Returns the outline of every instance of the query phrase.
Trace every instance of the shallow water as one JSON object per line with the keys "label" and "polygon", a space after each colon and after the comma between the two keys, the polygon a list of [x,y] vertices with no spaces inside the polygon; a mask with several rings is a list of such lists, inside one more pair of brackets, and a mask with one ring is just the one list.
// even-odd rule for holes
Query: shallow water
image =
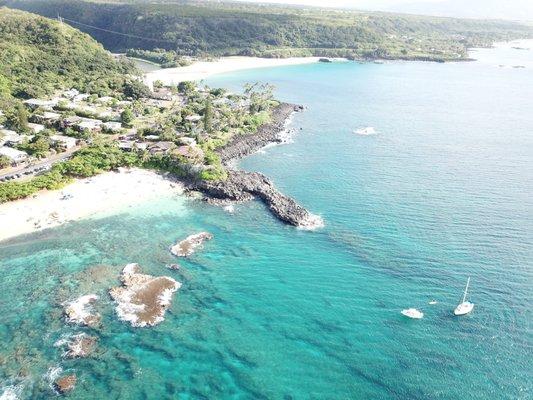
{"label": "shallow water", "polygon": [[[325,219],[325,228],[311,232],[297,230],[277,222],[259,202],[236,205],[234,214],[184,197],[171,197],[128,209],[122,214],[84,221],[0,243],[0,387],[20,387],[21,398],[44,399],[53,395],[45,373],[55,367],[78,374],[78,386],[69,397],[77,399],[113,398],[120,399],[170,398],[191,399],[527,399],[533,396],[531,310],[533,249],[532,147],[533,116],[531,112],[532,69],[500,68],[491,62],[447,64],[415,63],[362,64],[350,63],[306,65],[241,72],[209,79],[210,84],[235,90],[245,82],[260,80],[275,83],[279,98],[307,105],[307,111],[295,116],[292,125],[297,132],[293,143],[272,147],[241,162],[242,168],[265,172],[282,190]],[[171,276],[182,283],[164,322],[153,328],[137,329],[117,320],[107,290],[116,284],[123,265],[137,261],[148,274]],[[93,331],[66,325],[61,317],[61,303],[92,292],[101,296],[102,327]],[[90,359],[64,361],[56,340],[82,330],[99,336],[98,352]],[[167,248],[177,240],[200,231],[209,231],[215,236],[177,272],[164,267],[176,261]],[[472,277],[470,300],[477,304],[471,316],[453,318],[452,311],[459,301],[468,275]],[[426,313],[423,320],[407,320],[399,312],[408,307],[418,307]],[[375,127],[377,135],[359,136],[352,131],[367,126]],[[482,50],[479,54],[497,58],[500,50]]]}

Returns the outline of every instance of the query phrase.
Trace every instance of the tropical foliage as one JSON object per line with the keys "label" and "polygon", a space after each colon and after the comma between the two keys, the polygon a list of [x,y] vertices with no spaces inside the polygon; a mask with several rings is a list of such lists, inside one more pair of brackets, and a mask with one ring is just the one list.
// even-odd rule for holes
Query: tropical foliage
{"label": "tropical foliage", "polygon": [[[122,51],[133,48],[161,53],[161,49],[176,55],[250,55],[270,57],[309,56],[339,56],[351,58],[391,58],[435,60],[465,59],[467,47],[491,45],[492,41],[531,36],[533,27],[511,22],[466,20],[381,13],[368,13],[267,5],[259,5],[225,2],[146,2],[131,0],[114,1],[28,0],[3,0],[11,7],[20,8],[53,18],[60,14],[70,20],[73,25],[87,32],[111,50]],[[117,31],[127,35],[119,35],[108,31]],[[155,56],[149,52],[144,55],[151,58]],[[90,28],[87,24],[101,29]]]}
{"label": "tropical foliage", "polygon": [[55,90],[74,87],[82,91],[104,95],[123,88],[124,84],[130,79],[129,74],[137,72],[130,63],[117,60],[99,44],[89,36],[65,24],[21,11],[4,8],[0,8],[0,96],[12,95],[21,98],[40,97],[52,94]]}

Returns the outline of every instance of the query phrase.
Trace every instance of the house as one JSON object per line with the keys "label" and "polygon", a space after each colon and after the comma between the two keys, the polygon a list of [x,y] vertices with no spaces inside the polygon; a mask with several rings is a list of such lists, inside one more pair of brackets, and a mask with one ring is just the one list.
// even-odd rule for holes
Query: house
{"label": "house", "polygon": [[73,110],[77,113],[81,113],[83,115],[94,115],[98,114],[98,109],[97,111],[96,107],[85,105],[77,105],[75,109]]}
{"label": "house", "polygon": [[37,123],[47,124],[50,125],[60,120],[61,116],[60,114],[53,112],[46,111],[41,114],[34,114],[31,119]]}
{"label": "house", "polygon": [[173,96],[172,95],[172,91],[168,88],[163,87],[155,90],[151,93],[150,97],[153,99],[162,100],[172,100]]}
{"label": "house", "polygon": [[102,125],[103,130],[110,132],[120,132],[123,128],[122,129],[122,124],[119,122],[115,122],[111,121],[109,122],[104,122]]}
{"label": "house", "polygon": [[198,115],[192,115],[185,117],[185,119],[188,122],[195,123],[201,120],[202,118],[202,116]]}
{"label": "house", "polygon": [[114,98],[110,96],[103,96],[99,98],[94,101],[99,104],[105,105],[109,103],[114,100]]}
{"label": "house", "polygon": [[27,160],[28,156],[26,152],[15,149],[8,147],[2,146],[4,147],[0,147],[0,155],[9,158],[13,164],[18,164]]}
{"label": "house", "polygon": [[173,142],[165,141],[161,141],[150,145],[148,147],[150,154],[166,154],[170,152],[170,150],[174,149],[176,146]]}
{"label": "house", "polygon": [[132,102],[128,100],[120,100],[122,101],[118,101],[117,104],[118,107],[123,108],[130,106]]}
{"label": "house", "polygon": [[135,145],[135,147],[139,150],[147,150],[149,143],[143,142],[137,142]]}
{"label": "house", "polygon": [[35,134],[36,134],[46,129],[44,125],[35,123],[28,123],[28,126],[31,131]]}
{"label": "house", "polygon": [[196,147],[198,146],[182,145],[184,146],[179,146],[177,149],[173,150],[173,154],[181,156],[186,158],[190,160],[195,160],[199,161],[203,159],[204,158],[204,154],[200,147]]}
{"label": "house", "polygon": [[80,131],[84,131],[95,132],[101,130],[102,121],[94,119],[86,118],[82,118],[80,122],[79,122],[74,126]]}
{"label": "house", "polygon": [[150,98],[143,101],[143,104],[149,106],[160,108],[169,108],[172,106],[173,102],[168,100],[162,100],[154,99]]}
{"label": "house", "polygon": [[27,107],[33,110],[39,108],[50,110],[58,104],[57,100],[30,99],[28,99],[23,102]]}
{"label": "house", "polygon": [[185,136],[181,137],[180,136],[179,140],[181,144],[186,145],[195,146],[196,144],[196,140],[193,138]]}
{"label": "house", "polygon": [[74,96],[72,99],[75,102],[79,102],[87,100],[90,96],[90,94],[89,94],[83,93],[85,94],[79,94]]}
{"label": "house", "polygon": [[2,145],[13,146],[20,143],[24,140],[25,136],[21,135],[20,135],[14,131],[6,129],[0,129],[0,145]]}
{"label": "house", "polygon": [[118,147],[124,151],[126,151],[130,152],[136,150],[146,150],[149,144],[145,142],[136,142],[133,140],[124,140],[119,142]]}
{"label": "house", "polygon": [[63,119],[61,125],[63,128],[72,127],[81,122],[82,120],[82,118],[77,116],[72,116]]}
{"label": "house", "polygon": [[119,149],[129,152],[133,151],[135,146],[135,142],[130,140],[130,141],[123,140],[125,141],[120,141],[118,144]]}
{"label": "house", "polygon": [[109,111],[105,111],[98,114],[98,119],[110,121],[117,122],[121,120],[120,114],[117,112]]}
{"label": "house", "polygon": [[66,149],[70,149],[76,146],[77,144],[77,139],[75,138],[63,135],[53,135],[49,137],[51,138],[50,139],[53,144],[58,144],[65,148]]}
{"label": "house", "polygon": [[71,89],[63,92],[62,94],[65,98],[72,99],[81,93],[76,89]]}

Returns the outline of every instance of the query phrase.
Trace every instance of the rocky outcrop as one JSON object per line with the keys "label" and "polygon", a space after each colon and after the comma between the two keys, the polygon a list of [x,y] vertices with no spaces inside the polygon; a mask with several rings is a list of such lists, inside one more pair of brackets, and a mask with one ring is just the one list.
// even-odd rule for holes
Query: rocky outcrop
{"label": "rocky outcrop", "polygon": [[65,354],[65,357],[70,358],[81,358],[88,357],[96,348],[98,337],[90,336],[84,333],[80,333],[67,342],[67,346],[68,350]]}
{"label": "rocky outcrop", "polygon": [[230,161],[242,158],[255,152],[267,145],[271,143],[278,143],[282,141],[280,135],[286,128],[288,118],[295,112],[303,110],[302,106],[285,103],[282,103],[274,109],[272,113],[272,121],[259,127],[256,133],[248,135],[240,135],[234,136],[230,142],[226,145],[217,150],[223,164],[228,164]]}
{"label": "rocky outcrop", "polygon": [[179,242],[175,245],[170,248],[171,253],[179,257],[187,257],[193,254],[197,248],[201,246],[206,240],[211,240],[213,236],[207,232],[200,232],[200,233],[188,236],[185,240]]}
{"label": "rocky outcrop", "polygon": [[74,301],[67,304],[64,310],[67,322],[75,324],[93,327],[97,326],[99,323],[101,318],[99,314],[92,312],[91,305],[96,302],[99,296],[92,294],[81,297]]}
{"label": "rocky outcrop", "polygon": [[59,378],[54,382],[54,386],[59,393],[64,394],[68,393],[74,389],[77,381],[76,375],[72,374],[73,375],[67,375]]}
{"label": "rocky outcrop", "polygon": [[263,201],[274,215],[282,221],[292,225],[306,229],[311,229],[320,226],[322,222],[320,218],[310,213],[291,198],[283,194],[276,189],[271,180],[261,173],[257,173],[241,171],[228,171],[228,176],[227,180],[218,182],[204,181],[196,183],[195,189],[204,193],[210,201],[245,201],[255,197]]}
{"label": "rocky outcrop", "polygon": [[[207,201],[223,205],[229,201],[247,201],[256,198],[264,202],[273,214],[283,222],[305,229],[313,229],[323,226],[323,222],[321,218],[310,213],[293,199],[283,194],[276,189],[271,180],[262,174],[258,173],[235,170],[228,167],[228,178],[223,181],[193,181],[187,183],[187,189],[203,193]],[[301,106],[286,103],[282,103],[273,110],[271,122],[261,126],[255,134],[235,136],[227,145],[217,150],[223,164],[227,166],[232,161],[254,153],[266,145],[283,141],[282,133],[286,131],[288,118],[295,112],[303,110]]]}
{"label": "rocky outcrop", "polygon": [[116,309],[117,314],[122,320],[130,322],[132,326],[139,327],[153,326],[163,321],[166,310],[171,305],[172,294],[180,288],[181,284],[173,279],[165,276],[155,277],[150,275],[142,274],[138,264],[129,264],[124,267],[121,279],[122,286],[110,289],[110,294],[117,304]]}

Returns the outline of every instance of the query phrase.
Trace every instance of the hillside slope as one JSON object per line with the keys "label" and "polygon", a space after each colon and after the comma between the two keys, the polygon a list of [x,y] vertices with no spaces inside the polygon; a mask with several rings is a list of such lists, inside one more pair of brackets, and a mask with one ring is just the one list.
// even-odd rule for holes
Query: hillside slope
{"label": "hillside slope", "polygon": [[51,94],[57,89],[74,87],[84,91],[106,93],[114,89],[120,89],[127,78],[126,74],[135,72],[135,67],[118,61],[91,37],[65,24],[22,11],[0,8],[0,94],[24,98],[41,96]]}
{"label": "hillside slope", "polygon": [[[6,4],[53,18],[59,14],[74,26],[89,33],[108,49],[122,51],[131,48],[153,49],[162,48],[189,55],[207,54],[218,55],[257,55],[269,57],[302,56],[346,56],[352,58],[393,58],[440,60],[465,59],[467,47],[491,45],[492,41],[532,36],[532,27],[510,22],[465,20],[380,13],[363,13],[352,11],[320,10],[315,8],[287,7],[281,6],[207,2],[181,2],[177,3],[138,1],[125,1],[47,0],[2,0]],[[134,36],[125,36],[110,32],[115,31]]]}

